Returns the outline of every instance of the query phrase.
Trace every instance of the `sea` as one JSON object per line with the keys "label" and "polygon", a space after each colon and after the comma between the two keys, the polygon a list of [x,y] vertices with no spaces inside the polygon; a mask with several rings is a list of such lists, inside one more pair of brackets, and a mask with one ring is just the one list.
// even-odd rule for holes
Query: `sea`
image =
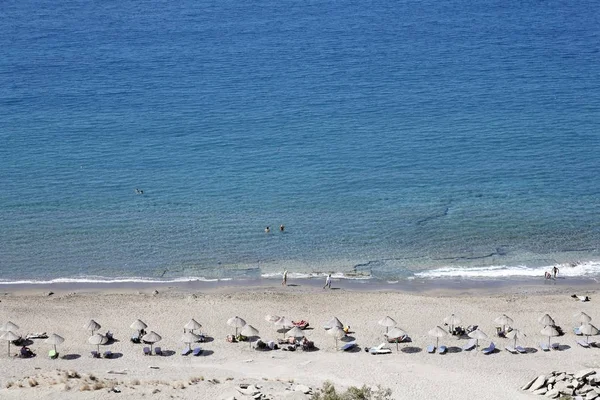
{"label": "sea", "polygon": [[147,0],[3,0],[0,5],[0,283],[190,281],[280,279],[286,269],[290,278],[333,278],[397,282],[452,279],[465,280],[543,279],[544,272],[558,265],[559,277],[597,279],[600,275],[600,17],[597,1],[531,0],[432,1],[280,0]]}

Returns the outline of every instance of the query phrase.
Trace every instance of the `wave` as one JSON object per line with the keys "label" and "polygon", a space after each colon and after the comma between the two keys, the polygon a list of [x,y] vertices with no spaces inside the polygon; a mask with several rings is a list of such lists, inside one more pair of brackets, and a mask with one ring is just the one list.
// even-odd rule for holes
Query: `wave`
{"label": "wave", "polygon": [[0,285],[24,285],[53,284],[76,283],[108,284],[123,283],[141,283],[158,284],[177,283],[192,282],[196,281],[201,282],[214,282],[231,281],[233,278],[219,278],[187,277],[168,279],[157,279],[138,277],[117,278],[99,277],[80,277],[76,278],[60,278],[44,280],[0,280]]}
{"label": "wave", "polygon": [[[330,273],[320,272],[300,273],[298,272],[288,272],[288,279],[324,279]],[[331,273],[332,278],[336,279],[353,280],[369,280],[374,278],[369,274],[347,273],[339,272]],[[283,274],[281,273],[263,273],[260,278],[267,279],[281,279]]]}
{"label": "wave", "polygon": [[[537,267],[530,267],[521,265],[517,266],[510,266],[501,265],[497,266],[475,267],[445,267],[413,273],[415,277],[432,279],[439,278],[469,278],[473,279],[480,278],[497,279],[501,278],[522,277],[544,277],[545,272],[550,272],[554,265]],[[600,262],[583,262],[585,263],[567,264],[557,264],[556,267],[559,268],[559,277],[591,277],[600,275]]]}

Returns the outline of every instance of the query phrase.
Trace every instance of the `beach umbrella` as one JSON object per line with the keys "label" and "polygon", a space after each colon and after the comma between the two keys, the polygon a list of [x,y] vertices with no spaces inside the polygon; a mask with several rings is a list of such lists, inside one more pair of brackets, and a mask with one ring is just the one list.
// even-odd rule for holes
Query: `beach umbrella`
{"label": "beach umbrella", "polygon": [[182,342],[188,344],[189,350],[191,350],[191,343],[193,343],[197,342],[200,338],[200,336],[190,331],[188,331],[183,334],[182,338]]}
{"label": "beach umbrella", "polygon": [[538,319],[539,323],[545,326],[554,326],[555,324],[555,322],[549,314],[544,314],[543,316]]}
{"label": "beach umbrella", "polygon": [[248,337],[248,341],[250,342],[250,348],[251,346],[252,338],[257,336],[259,335],[259,331],[255,328],[249,324],[245,324],[242,328],[240,333],[244,336]]}
{"label": "beach umbrella", "polygon": [[450,326],[450,331],[453,332],[456,325],[459,325],[457,324],[461,323],[461,319],[457,316],[455,314],[451,314],[451,315],[445,318],[444,319],[444,323]]}
{"label": "beach umbrella", "polygon": [[280,319],[280,317],[276,315],[266,315],[265,318],[266,321],[269,322],[273,323]]}
{"label": "beach umbrella", "polygon": [[305,335],[304,331],[301,329],[295,326],[285,333],[285,337],[303,338]]}
{"label": "beach umbrella", "polygon": [[476,329],[468,334],[469,337],[472,338],[476,339],[476,346],[478,346],[478,340],[482,340],[488,338],[488,335],[486,334],[482,331],[478,329]]}
{"label": "beach umbrella", "polygon": [[21,337],[11,331],[6,331],[5,333],[0,336],[0,340],[1,339],[8,341],[8,354],[10,357],[10,345],[12,341],[17,340]]}
{"label": "beach umbrella", "polygon": [[228,319],[227,323],[228,325],[236,328],[236,332],[235,335],[237,338],[238,334],[238,328],[241,328],[246,325],[246,321],[239,317],[236,316],[229,319]]}
{"label": "beach umbrella", "polygon": [[10,321],[8,321],[0,327],[0,331],[6,332],[10,331],[14,332],[19,330],[19,328],[17,325]]}
{"label": "beach umbrella", "polygon": [[341,329],[343,328],[343,324],[341,322],[337,317],[333,317],[333,319],[332,319],[325,324],[324,327],[326,330],[331,329],[335,327],[337,327]]}
{"label": "beach umbrella", "polygon": [[389,328],[394,326],[396,325],[396,321],[391,318],[392,317],[387,316],[386,317],[378,321],[378,324],[386,327],[386,333],[388,333]]}
{"label": "beach umbrella", "polygon": [[153,331],[150,331],[150,332],[146,334],[142,337],[142,341],[149,343],[150,343],[151,347],[150,351],[152,352],[153,350],[153,345],[163,339],[162,338],[159,334],[158,334]]}
{"label": "beach umbrella", "polygon": [[290,319],[283,316],[273,323],[276,327],[280,327],[283,333],[285,339],[285,334],[290,328],[294,327],[294,323]]}
{"label": "beach umbrella", "polygon": [[45,341],[45,343],[50,344],[54,346],[54,350],[56,353],[56,345],[62,344],[64,342],[64,338],[59,335],[53,333],[53,334],[48,337]]}
{"label": "beach umbrella", "polygon": [[502,331],[505,332],[506,330],[506,326],[510,326],[514,323],[513,319],[509,317],[505,314],[503,314],[495,319],[494,322],[500,325],[502,325]]}
{"label": "beach umbrella", "polygon": [[548,345],[550,346],[551,337],[554,337],[559,336],[559,333],[556,328],[550,325],[546,325],[540,332],[542,335],[547,336],[548,336]]}
{"label": "beach umbrella", "polygon": [[192,332],[197,329],[199,330],[202,326],[202,325],[192,318],[184,327],[184,330],[188,330]]}
{"label": "beach umbrella", "polygon": [[447,333],[446,330],[445,330],[439,326],[434,327],[436,328],[431,329],[428,333],[429,336],[436,337],[436,348],[440,347],[439,346],[439,339],[440,337],[444,337]]}
{"label": "beach umbrella", "polygon": [[398,339],[399,339],[407,335],[407,333],[403,330],[397,327],[393,327],[387,334],[388,339],[390,339],[395,340],[397,347],[397,352],[398,350]]}
{"label": "beach umbrella", "polygon": [[588,323],[584,323],[586,324],[582,324],[579,330],[582,334],[586,336],[586,343],[589,343],[589,336],[598,335],[599,331],[596,327]]}
{"label": "beach umbrella", "polygon": [[94,320],[92,318],[87,324],[85,327],[85,329],[91,331],[91,334],[94,335],[94,331],[99,330],[101,327],[101,325]]}
{"label": "beach umbrella", "polygon": [[516,347],[517,339],[524,339],[526,336],[521,330],[517,329],[513,329],[513,330],[507,333],[506,336],[506,337],[510,339],[514,339],[514,347]]}
{"label": "beach umbrella", "polygon": [[576,320],[582,324],[589,323],[592,319],[589,315],[584,312],[580,312],[576,314],[575,313],[574,317]]}
{"label": "beach umbrella", "polygon": [[96,333],[88,338],[88,342],[93,345],[97,345],[98,354],[100,351],[100,345],[106,344],[108,342],[108,338],[105,336],[98,333]]}
{"label": "beach umbrella", "polygon": [[344,337],[346,334],[343,330],[343,329],[337,326],[334,326],[327,331],[328,334],[334,337],[336,346],[336,350],[338,347],[338,340]]}
{"label": "beach umbrella", "polygon": [[130,327],[130,328],[138,331],[138,332],[143,330],[147,328],[147,324],[146,324],[142,321],[139,319],[138,319],[132,323]]}

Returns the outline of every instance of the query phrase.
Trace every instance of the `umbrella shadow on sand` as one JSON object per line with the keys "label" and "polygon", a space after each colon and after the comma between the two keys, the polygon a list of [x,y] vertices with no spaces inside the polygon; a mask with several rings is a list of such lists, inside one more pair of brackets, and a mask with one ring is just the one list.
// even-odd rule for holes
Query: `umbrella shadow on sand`
{"label": "umbrella shadow on sand", "polygon": [[531,347],[527,347],[526,349],[525,347],[525,351],[528,353],[535,353],[539,351],[535,348]]}
{"label": "umbrella shadow on sand", "polygon": [[176,352],[172,350],[162,350],[162,356],[164,357],[168,357],[172,356],[176,354]]}
{"label": "umbrella shadow on sand", "polygon": [[203,350],[200,354],[199,356],[205,357],[214,354],[214,351],[210,350]]}
{"label": "umbrella shadow on sand", "polygon": [[422,349],[418,347],[414,346],[406,346],[408,347],[404,347],[399,351],[410,354],[418,353],[422,352]]}
{"label": "umbrella shadow on sand", "polygon": [[108,358],[114,359],[121,358],[123,357],[123,353],[112,353],[110,357]]}
{"label": "umbrella shadow on sand", "polygon": [[458,353],[462,352],[462,349],[460,347],[456,346],[451,346],[447,348],[447,353]]}
{"label": "umbrella shadow on sand", "polygon": [[571,348],[571,346],[564,344],[559,344],[558,348],[557,349],[557,350],[562,351],[567,350]]}
{"label": "umbrella shadow on sand", "polygon": [[79,354],[67,354],[61,357],[61,358],[65,360],[73,360],[81,358],[81,355]]}
{"label": "umbrella shadow on sand", "polygon": [[351,342],[356,340],[356,338],[352,336],[347,335],[343,337],[339,340],[341,341],[346,342]]}
{"label": "umbrella shadow on sand", "polygon": [[214,338],[210,336],[204,336],[204,340],[198,342],[201,343],[206,343],[213,342],[214,340]]}

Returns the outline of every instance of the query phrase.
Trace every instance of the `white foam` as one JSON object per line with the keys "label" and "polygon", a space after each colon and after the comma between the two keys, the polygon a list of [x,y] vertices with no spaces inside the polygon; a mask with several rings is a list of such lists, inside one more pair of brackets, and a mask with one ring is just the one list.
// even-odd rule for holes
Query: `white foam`
{"label": "white foam", "polygon": [[[544,277],[545,272],[551,272],[553,265],[540,267],[512,266],[498,265],[500,266],[470,267],[456,266],[439,268],[431,270],[417,272],[413,275],[420,278],[499,278],[522,277]],[[600,262],[586,262],[573,265],[567,264],[556,265],[559,269],[558,277],[592,277],[600,274]]]}
{"label": "white foam", "polygon": [[107,284],[122,283],[155,283],[159,284],[170,283],[178,283],[198,281],[203,282],[211,282],[228,281],[232,279],[230,278],[217,279],[198,277],[188,277],[176,278],[168,280],[163,280],[137,277],[125,278],[88,277],[83,277],[79,278],[59,278],[48,280],[20,280],[12,281],[0,280],[0,284],[6,285],[41,284],[73,283],[103,283]]}
{"label": "white foam", "polygon": [[[308,273],[288,272],[288,279],[324,279],[330,273],[326,272],[314,272]],[[349,275],[342,272],[332,273],[332,278],[336,279],[353,280],[368,280],[373,278],[369,275],[357,275],[351,274]],[[265,279],[282,278],[283,273],[265,273],[261,274],[261,278]]]}

